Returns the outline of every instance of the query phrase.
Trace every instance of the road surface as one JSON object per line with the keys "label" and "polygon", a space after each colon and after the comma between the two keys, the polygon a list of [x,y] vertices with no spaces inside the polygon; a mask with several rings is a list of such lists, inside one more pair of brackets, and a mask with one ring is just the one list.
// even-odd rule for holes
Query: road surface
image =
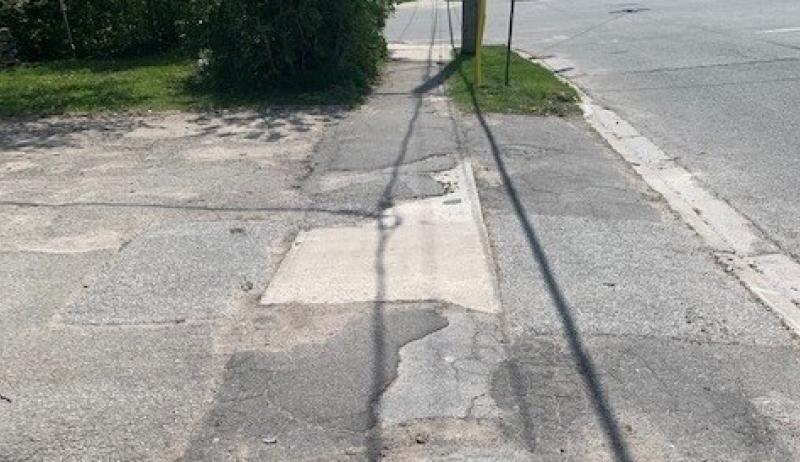
{"label": "road surface", "polygon": [[[800,100],[800,3],[792,0],[683,0],[624,2],[614,0],[518,1],[515,34],[515,46],[537,56],[559,59],[562,74],[586,90],[597,101],[616,111],[695,175],[701,184],[742,213],[795,260],[800,254],[800,114],[797,110]],[[429,41],[431,19],[437,17],[441,31],[447,31],[446,2],[437,2],[444,14],[430,15],[422,13],[434,3],[422,0],[418,5],[403,5],[386,33],[390,41]],[[487,43],[505,43],[509,5],[507,0],[489,1]],[[456,1],[451,4],[457,42],[460,10]]]}

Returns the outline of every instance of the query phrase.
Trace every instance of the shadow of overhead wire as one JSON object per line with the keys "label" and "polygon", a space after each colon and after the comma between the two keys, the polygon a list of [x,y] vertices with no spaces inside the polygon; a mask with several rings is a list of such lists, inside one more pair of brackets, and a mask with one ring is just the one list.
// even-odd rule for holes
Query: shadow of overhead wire
{"label": "shadow of overhead wire", "polygon": [[393,192],[399,178],[400,170],[408,154],[409,148],[422,108],[425,91],[417,91],[421,87],[431,89],[436,87],[426,87],[426,83],[431,80],[434,64],[433,57],[438,21],[438,9],[434,4],[431,36],[425,68],[425,73],[422,79],[424,83],[410,94],[415,100],[413,113],[408,123],[391,170],[391,174],[388,182],[376,204],[376,213],[378,217],[378,243],[376,247],[374,268],[376,280],[375,302],[372,311],[373,350],[375,358],[373,365],[371,396],[368,423],[371,431],[367,441],[367,456],[370,461],[378,461],[382,459],[383,437],[381,427],[381,419],[380,398],[389,384],[386,369],[386,349],[384,308],[387,292],[385,259],[387,246],[397,224],[385,218],[385,212],[393,206]]}
{"label": "shadow of overhead wire", "polygon": [[[458,63],[454,61],[453,68],[457,70],[469,90],[476,117],[483,133],[490,146],[492,156],[502,180],[505,191],[510,200],[516,217],[524,232],[532,256],[537,263],[551,300],[562,322],[571,353],[592,403],[597,417],[616,461],[627,462],[631,460],[627,446],[597,374],[592,358],[586,349],[568,303],[550,265],[549,260],[522,203],[516,188],[508,172],[496,139],[482,112],[474,89]],[[515,358],[509,357],[509,365],[512,390],[519,404],[523,427],[529,450],[534,451],[536,444],[534,427],[526,401],[522,374]]]}

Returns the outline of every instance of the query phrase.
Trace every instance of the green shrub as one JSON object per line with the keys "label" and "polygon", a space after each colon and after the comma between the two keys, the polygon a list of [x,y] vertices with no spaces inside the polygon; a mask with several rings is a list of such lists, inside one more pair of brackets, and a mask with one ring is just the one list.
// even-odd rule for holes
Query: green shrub
{"label": "green shrub", "polygon": [[250,90],[281,87],[324,88],[332,85],[359,88],[365,88],[377,74],[380,61],[385,57],[386,49],[382,31],[392,0],[220,0],[213,6],[205,38],[209,53],[204,77],[207,82],[216,88],[226,90]]}
{"label": "green shrub", "polygon": [[[102,57],[132,55],[142,55],[172,49],[181,44],[200,19],[206,16],[212,0],[64,0],[78,57]],[[69,45],[60,7],[59,0],[0,0],[0,26],[8,26],[17,40],[20,59],[31,61],[70,56],[72,52]]]}
{"label": "green shrub", "polygon": [[[365,89],[376,76],[387,49],[381,32],[394,0],[65,0],[77,57],[102,57],[139,56],[170,50],[182,46],[201,53],[205,63],[201,82],[216,90],[236,92],[293,87],[309,90],[324,89],[336,86],[348,91]],[[0,26],[8,26],[17,40],[20,59],[34,61],[71,56],[59,0],[0,0]]]}

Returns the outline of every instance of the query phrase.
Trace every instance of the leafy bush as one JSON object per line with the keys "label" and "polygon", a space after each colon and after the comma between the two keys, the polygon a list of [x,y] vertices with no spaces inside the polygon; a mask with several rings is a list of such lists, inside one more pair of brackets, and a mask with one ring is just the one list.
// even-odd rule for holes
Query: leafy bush
{"label": "leafy bush", "polygon": [[[181,46],[200,52],[204,63],[202,81],[212,89],[237,92],[292,87],[313,90],[336,86],[347,91],[364,89],[375,77],[387,51],[381,29],[395,0],[65,0],[77,57],[102,57],[137,56],[166,51]],[[72,54],[68,41],[59,0],[0,0],[0,26],[8,26],[17,40],[20,58],[29,61],[66,57]]]}
{"label": "leafy bush", "polygon": [[205,38],[208,50],[208,62],[205,72],[206,81],[216,88],[226,90],[257,89],[282,87],[323,88],[333,85],[363,89],[377,75],[379,64],[386,54],[386,46],[381,32],[393,0],[219,0],[213,5]]}
{"label": "leafy bush", "polygon": [[[180,44],[194,26],[208,13],[212,0],[64,0],[78,57],[99,57],[148,54],[174,48]],[[59,0],[0,0],[0,26],[8,26],[17,40],[20,58],[27,61],[64,57],[72,54],[61,12]]]}

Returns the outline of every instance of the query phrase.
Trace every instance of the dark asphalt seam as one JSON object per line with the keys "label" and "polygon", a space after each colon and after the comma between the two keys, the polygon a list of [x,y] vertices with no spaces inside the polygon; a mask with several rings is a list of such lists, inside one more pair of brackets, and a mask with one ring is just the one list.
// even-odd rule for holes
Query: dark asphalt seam
{"label": "dark asphalt seam", "polygon": [[93,328],[97,327],[120,328],[162,327],[165,326],[188,325],[202,325],[216,322],[220,318],[199,318],[189,321],[180,318],[171,320],[155,321],[131,322],[125,322],[112,320],[100,322],[71,322],[63,323],[62,326],[77,327],[89,327]]}
{"label": "dark asphalt seam", "polygon": [[284,213],[322,213],[338,215],[358,216],[365,218],[376,218],[375,214],[356,210],[294,207],[221,207],[143,203],[101,202],[79,202],[57,203],[14,201],[0,201],[0,206],[35,208],[72,208],[87,207],[110,208],[142,208],[209,212],[255,212]]}

